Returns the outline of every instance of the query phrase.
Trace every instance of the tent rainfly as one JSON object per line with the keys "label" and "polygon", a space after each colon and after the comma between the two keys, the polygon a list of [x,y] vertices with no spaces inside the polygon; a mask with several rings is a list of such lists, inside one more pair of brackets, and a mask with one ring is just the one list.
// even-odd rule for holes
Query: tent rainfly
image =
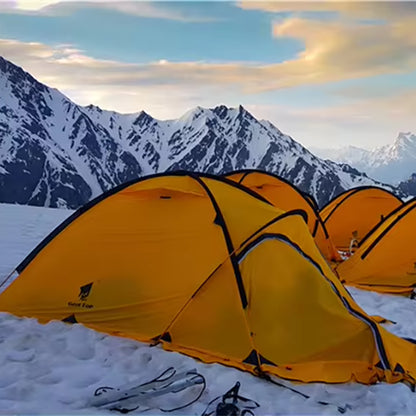
{"label": "tent rainfly", "polygon": [[353,256],[338,266],[337,272],[341,280],[347,284],[374,291],[409,295],[416,285],[416,254],[413,242],[416,228],[416,199],[413,199],[394,211],[377,227],[363,239],[358,249]]}
{"label": "tent rainfly", "polygon": [[386,190],[380,188],[367,186],[369,187],[360,187],[349,190],[339,195],[322,208],[320,212],[321,218],[325,225],[331,239],[338,249],[344,251],[349,251],[352,240],[359,244],[362,239],[378,224],[382,221],[394,210],[403,203],[398,197]]}
{"label": "tent rainfly", "polygon": [[276,207],[284,211],[288,211],[296,209],[301,209],[305,211],[308,217],[307,223],[310,231],[315,241],[321,252],[328,261],[340,261],[341,259],[338,252],[332,242],[317,210],[317,205],[312,196],[306,194],[284,179],[272,174],[256,170],[241,170],[226,175],[227,178],[236,182],[254,191],[262,196]]}
{"label": "tent rainfly", "polygon": [[37,317],[42,323],[55,319],[84,325],[102,331],[153,343],[159,342],[167,349],[187,354],[207,362],[218,362],[260,375],[274,375],[298,381],[335,383],[352,381],[364,383],[408,381],[414,385],[416,374],[416,346],[384,330],[354,302],[321,255],[306,225],[302,211],[282,212],[237,184],[222,178],[178,172],[146,178],[120,186],[89,203],[74,214],[46,238],[17,268],[19,276],[0,296],[0,309],[20,316]]}

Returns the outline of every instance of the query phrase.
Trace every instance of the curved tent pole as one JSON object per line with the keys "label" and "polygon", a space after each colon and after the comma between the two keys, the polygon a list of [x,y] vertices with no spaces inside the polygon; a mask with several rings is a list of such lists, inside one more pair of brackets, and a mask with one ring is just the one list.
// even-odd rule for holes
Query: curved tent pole
{"label": "curved tent pole", "polygon": [[398,206],[397,208],[392,211],[383,219],[376,224],[374,226],[361,240],[358,245],[358,247],[362,246],[362,245],[378,227],[383,223],[394,216],[396,214],[405,207],[408,206],[413,203],[416,202],[416,197],[415,197],[403,204]]}
{"label": "curved tent pole", "polygon": [[260,173],[258,174],[263,174],[278,180],[286,184],[301,196],[310,207],[316,216],[316,220],[312,234],[313,237],[315,237],[318,230],[319,223],[323,229],[326,239],[329,239],[329,234],[324,223],[320,217],[317,203],[314,197],[310,194],[302,191],[295,185],[290,182],[286,179],[275,174],[268,172],[260,170],[252,169],[242,169],[227,173],[224,177],[227,179],[227,176],[235,174],[239,174],[244,173],[240,179],[237,183],[244,186],[243,182],[245,178],[251,174]]}
{"label": "curved tent pole", "polygon": [[402,199],[400,198],[392,192],[386,189],[380,187],[370,186],[362,186],[360,187],[352,188],[341,193],[335,197],[319,210],[321,212],[329,206],[335,200],[344,196],[336,205],[328,215],[323,221],[325,224],[331,215],[337,210],[340,205],[344,203],[346,199],[355,194],[362,191],[371,189],[374,190],[380,190],[385,192],[396,198],[399,202],[403,203]]}
{"label": "curved tent pole", "polygon": [[88,202],[77,210],[47,235],[26,257],[16,268],[16,271],[20,274],[40,251],[55,237],[81,215],[105,199],[117,193],[130,186],[150,179],[166,176],[178,176],[201,177],[209,178],[218,180],[239,189],[268,204],[268,205],[272,205],[269,201],[257,193],[239,184],[224,177],[204,173],[183,171],[173,171],[169,172],[159,173],[146,176],[129,181],[115,187],[107,191]]}

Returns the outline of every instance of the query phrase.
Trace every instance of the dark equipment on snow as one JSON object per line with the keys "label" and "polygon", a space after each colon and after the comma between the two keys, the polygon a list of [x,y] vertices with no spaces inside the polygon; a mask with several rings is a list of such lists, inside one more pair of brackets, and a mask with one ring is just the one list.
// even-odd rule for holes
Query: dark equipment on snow
{"label": "dark equipment on snow", "polygon": [[142,384],[132,383],[127,384],[118,388],[108,387],[100,387],[95,391],[94,396],[89,405],[102,409],[114,410],[123,413],[127,413],[139,409],[144,411],[153,408],[158,408],[152,399],[154,399],[170,393],[176,394],[194,386],[200,386],[199,390],[194,398],[186,403],[169,409],[159,408],[162,412],[171,412],[182,409],[189,406],[199,400],[205,389],[206,385],[205,378],[194,369],[192,370],[179,373],[172,367],[170,367],[153,380]]}
{"label": "dark equipment on snow", "polygon": [[249,399],[238,395],[240,386],[240,382],[236,382],[234,386],[222,396],[219,396],[211,401],[201,416],[255,416],[252,410],[261,406],[258,403]]}

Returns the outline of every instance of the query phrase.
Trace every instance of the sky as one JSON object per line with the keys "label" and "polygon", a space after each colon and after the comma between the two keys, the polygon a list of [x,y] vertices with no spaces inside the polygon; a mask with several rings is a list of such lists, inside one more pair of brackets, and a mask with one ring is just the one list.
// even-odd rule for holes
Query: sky
{"label": "sky", "polygon": [[23,68],[43,83],[58,89],[79,105],[95,104],[105,109],[126,113],[144,111],[159,119],[177,118],[195,106],[213,107],[222,103],[230,107],[242,105],[259,119],[266,119],[307,147],[333,148],[348,145],[370,148],[394,142],[399,132],[416,131],[415,113],[416,99],[416,2],[336,1],[319,2],[307,1],[279,1],[265,2],[253,0],[225,1],[112,1],[0,0],[0,55]]}

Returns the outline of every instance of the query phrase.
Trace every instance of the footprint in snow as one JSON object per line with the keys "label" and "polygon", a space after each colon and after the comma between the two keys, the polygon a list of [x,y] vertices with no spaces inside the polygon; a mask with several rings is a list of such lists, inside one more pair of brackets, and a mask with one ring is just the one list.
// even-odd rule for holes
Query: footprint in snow
{"label": "footprint in snow", "polygon": [[15,362],[28,362],[32,361],[35,357],[35,352],[32,350],[27,350],[19,351],[13,350],[8,352],[6,356],[8,360]]}

